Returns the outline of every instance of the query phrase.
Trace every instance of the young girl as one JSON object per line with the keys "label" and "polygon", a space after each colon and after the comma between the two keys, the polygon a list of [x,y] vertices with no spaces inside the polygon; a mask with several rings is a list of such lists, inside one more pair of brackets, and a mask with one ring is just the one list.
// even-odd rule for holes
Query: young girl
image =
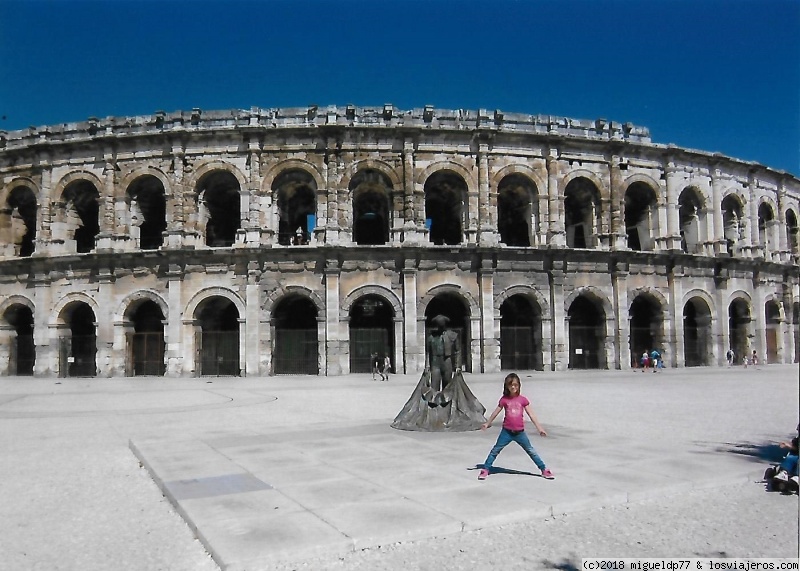
{"label": "young girl", "polygon": [[529,400],[520,394],[521,381],[516,373],[510,373],[504,380],[503,396],[487,422],[481,426],[482,431],[488,429],[501,411],[505,409],[503,427],[478,476],[478,480],[485,480],[489,473],[496,457],[510,442],[515,441],[522,447],[541,471],[544,479],[554,479],[554,476],[532,446],[528,437],[524,430],[524,422],[523,411],[526,413],[535,426],[541,436],[547,436],[546,432],[539,423],[530,406]]}

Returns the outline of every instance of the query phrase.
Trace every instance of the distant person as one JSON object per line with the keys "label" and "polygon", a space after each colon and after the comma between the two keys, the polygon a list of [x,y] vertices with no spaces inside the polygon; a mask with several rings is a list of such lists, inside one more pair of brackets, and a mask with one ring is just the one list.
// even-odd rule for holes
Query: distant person
{"label": "distant person", "polygon": [[649,354],[648,354],[647,350],[645,350],[640,358],[640,364],[642,368],[642,372],[644,372],[648,369],[650,360]]}
{"label": "distant person", "polygon": [[382,363],[381,376],[383,381],[388,381],[391,370],[391,360],[388,354],[384,358]]}
{"label": "distant person", "polygon": [[524,420],[523,411],[526,413],[538,431],[540,436],[544,437],[548,435],[539,423],[531,407],[528,399],[520,394],[521,384],[519,376],[515,373],[511,373],[505,376],[503,394],[496,408],[490,416],[487,422],[481,426],[481,430],[487,430],[501,411],[505,410],[502,428],[495,444],[488,455],[478,476],[478,480],[485,480],[491,471],[494,461],[499,453],[509,444],[513,441],[517,442],[525,451],[541,471],[542,475],[545,479],[555,479],[553,475],[533,447],[524,429]]}
{"label": "distant person", "polygon": [[653,372],[656,373],[659,368],[663,368],[661,362],[662,357],[659,351],[654,347],[650,353],[650,361],[653,368]]}
{"label": "distant person", "polygon": [[728,366],[732,366],[734,363],[735,355],[732,349],[729,348],[727,352],[726,353],[726,358],[728,365]]}
{"label": "distant person", "polygon": [[380,368],[381,366],[381,361],[378,356],[377,352],[372,353],[370,359],[371,359],[372,377],[372,381],[376,380],[376,376],[381,374]]}
{"label": "distant person", "polygon": [[758,365],[759,360],[758,359],[757,351],[755,350],[752,351],[751,364],[756,365]]}

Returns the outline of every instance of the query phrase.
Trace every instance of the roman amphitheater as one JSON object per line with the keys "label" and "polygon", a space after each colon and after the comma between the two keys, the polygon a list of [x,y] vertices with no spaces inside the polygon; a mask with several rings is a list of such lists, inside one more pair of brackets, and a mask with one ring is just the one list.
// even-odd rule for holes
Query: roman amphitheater
{"label": "roman amphitheater", "polygon": [[724,364],[730,347],[738,360],[756,350],[762,363],[793,363],[800,356],[799,179],[792,174],[714,153],[652,142],[647,128],[610,121],[426,107],[408,111],[385,105],[156,113],[150,116],[113,117],[0,133],[0,374],[73,377],[340,374],[371,371],[371,355],[388,355],[396,372],[417,374],[424,365],[426,329],[432,316],[445,313],[460,336],[466,371],[601,369],[628,369],[643,350],[659,347],[669,368]]}

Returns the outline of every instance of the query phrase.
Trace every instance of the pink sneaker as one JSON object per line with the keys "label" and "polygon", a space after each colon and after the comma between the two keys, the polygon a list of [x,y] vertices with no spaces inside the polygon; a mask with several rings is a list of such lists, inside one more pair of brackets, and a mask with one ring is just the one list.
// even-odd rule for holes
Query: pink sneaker
{"label": "pink sneaker", "polygon": [[555,478],[551,471],[549,469],[545,468],[542,472],[542,477],[546,479],[551,480]]}
{"label": "pink sneaker", "polygon": [[478,476],[478,480],[484,480],[488,477],[489,473],[488,470],[484,469],[481,469]]}

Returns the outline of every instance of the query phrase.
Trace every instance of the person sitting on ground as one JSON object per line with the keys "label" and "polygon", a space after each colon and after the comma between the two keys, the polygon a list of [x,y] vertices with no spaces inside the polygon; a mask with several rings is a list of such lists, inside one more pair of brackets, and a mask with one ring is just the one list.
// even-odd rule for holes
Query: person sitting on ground
{"label": "person sitting on ground", "polygon": [[797,428],[798,436],[796,436],[788,442],[780,442],[780,448],[789,450],[789,452],[779,465],[768,468],[765,473],[765,479],[768,483],[770,489],[790,494],[797,493],[800,488],[800,479],[798,476],[799,461],[798,448],[798,441],[800,437],[800,423]]}

